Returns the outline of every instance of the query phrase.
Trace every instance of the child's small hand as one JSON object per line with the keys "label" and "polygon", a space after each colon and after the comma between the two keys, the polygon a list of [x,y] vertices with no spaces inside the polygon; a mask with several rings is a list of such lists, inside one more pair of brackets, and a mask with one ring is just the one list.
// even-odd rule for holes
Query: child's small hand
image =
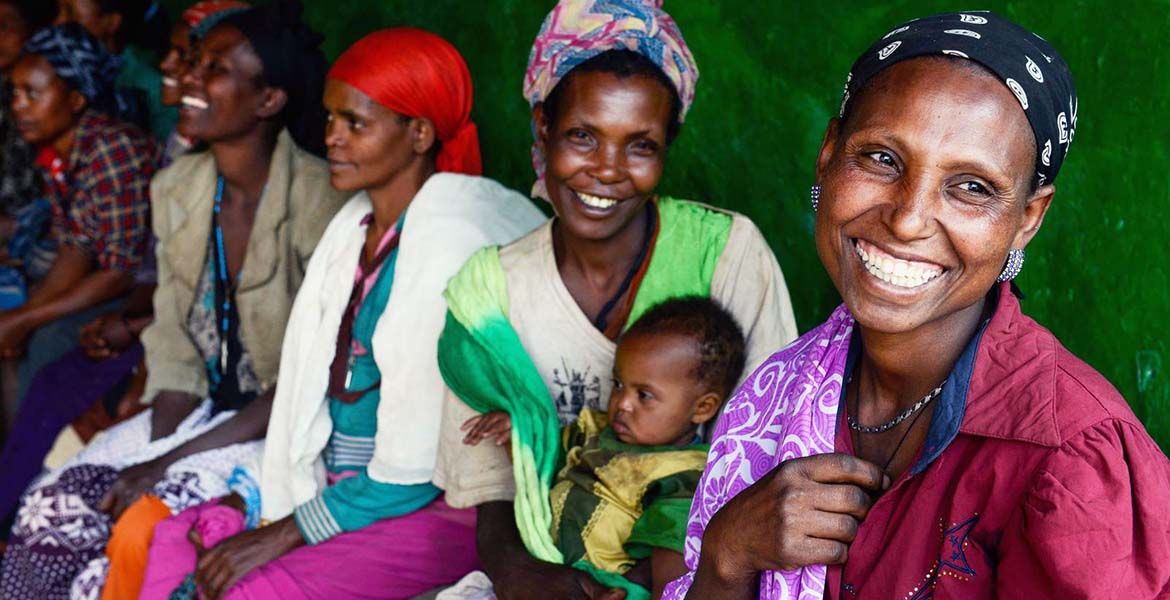
{"label": "child's small hand", "polygon": [[461,426],[461,430],[466,432],[463,442],[466,445],[477,445],[486,438],[492,438],[497,445],[503,445],[510,442],[511,426],[510,414],[503,412],[489,412],[469,419]]}

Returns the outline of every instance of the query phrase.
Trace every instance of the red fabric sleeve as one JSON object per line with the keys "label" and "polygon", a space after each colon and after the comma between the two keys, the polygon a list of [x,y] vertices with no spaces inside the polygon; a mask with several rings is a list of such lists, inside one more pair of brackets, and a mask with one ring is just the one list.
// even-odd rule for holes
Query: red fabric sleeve
{"label": "red fabric sleeve", "polygon": [[1087,428],[1057,449],[1038,473],[1017,514],[1006,525],[1000,547],[997,593],[1002,598],[1126,598],[1141,599],[1170,597],[1170,462],[1141,427],[1112,419]]}

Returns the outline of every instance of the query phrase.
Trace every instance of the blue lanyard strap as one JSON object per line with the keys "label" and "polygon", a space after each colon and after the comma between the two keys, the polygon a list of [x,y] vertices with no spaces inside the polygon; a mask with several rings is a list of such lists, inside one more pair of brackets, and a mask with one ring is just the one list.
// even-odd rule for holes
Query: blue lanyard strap
{"label": "blue lanyard strap", "polygon": [[222,290],[222,297],[217,293],[217,300],[221,301],[222,314],[220,319],[221,339],[221,354],[220,359],[221,371],[226,371],[228,340],[230,333],[231,294],[226,252],[223,233],[220,224],[220,218],[224,184],[223,176],[218,176],[214,201],[214,213],[213,222],[216,247],[215,267],[216,277],[219,283],[217,292]]}

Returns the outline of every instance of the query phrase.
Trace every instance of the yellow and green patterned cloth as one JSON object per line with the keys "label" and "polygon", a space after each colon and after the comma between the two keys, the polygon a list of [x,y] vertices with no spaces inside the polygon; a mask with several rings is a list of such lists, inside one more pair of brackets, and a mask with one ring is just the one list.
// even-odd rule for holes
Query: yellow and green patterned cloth
{"label": "yellow and green patterned cloth", "polygon": [[583,559],[596,568],[612,573],[625,573],[640,559],[649,557],[652,549],[658,547],[683,553],[687,521],[692,498],[706,462],[707,444],[697,442],[687,446],[639,446],[626,444],[617,439],[605,413],[588,410],[581,413],[577,422],[563,429],[561,438],[565,459],[550,494],[552,513],[552,536],[566,563],[574,564]]}
{"label": "yellow and green patterned cloth", "polygon": [[[475,253],[448,285],[445,295],[448,306],[447,321],[438,345],[438,361],[445,384],[466,404],[478,412],[507,411],[512,419],[512,455],[516,485],[515,511],[517,526],[528,550],[534,557],[549,562],[569,564],[553,540],[550,492],[562,453],[560,446],[560,426],[553,399],[507,316],[510,309],[507,285],[497,245]],[[664,198],[658,199],[659,230],[644,278],[636,293],[627,324],[632,324],[649,308],[672,297],[694,295],[709,296],[715,267],[727,243],[732,223],[732,215],[692,202]],[[604,584],[626,588],[630,600],[649,596],[644,589],[629,583],[619,574],[591,569],[576,565],[589,571]]]}

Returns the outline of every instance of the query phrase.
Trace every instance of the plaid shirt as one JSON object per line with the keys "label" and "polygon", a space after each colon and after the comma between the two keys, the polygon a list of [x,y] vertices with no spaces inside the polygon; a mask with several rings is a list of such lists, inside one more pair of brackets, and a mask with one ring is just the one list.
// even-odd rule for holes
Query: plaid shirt
{"label": "plaid shirt", "polygon": [[53,203],[54,228],[60,242],[80,247],[92,256],[101,270],[113,269],[133,273],[143,264],[151,232],[149,198],[149,186],[158,161],[157,147],[149,136],[133,126],[118,121],[90,109],[81,117],[68,163],[50,161],[38,160],[48,171],[45,178],[48,195]]}

